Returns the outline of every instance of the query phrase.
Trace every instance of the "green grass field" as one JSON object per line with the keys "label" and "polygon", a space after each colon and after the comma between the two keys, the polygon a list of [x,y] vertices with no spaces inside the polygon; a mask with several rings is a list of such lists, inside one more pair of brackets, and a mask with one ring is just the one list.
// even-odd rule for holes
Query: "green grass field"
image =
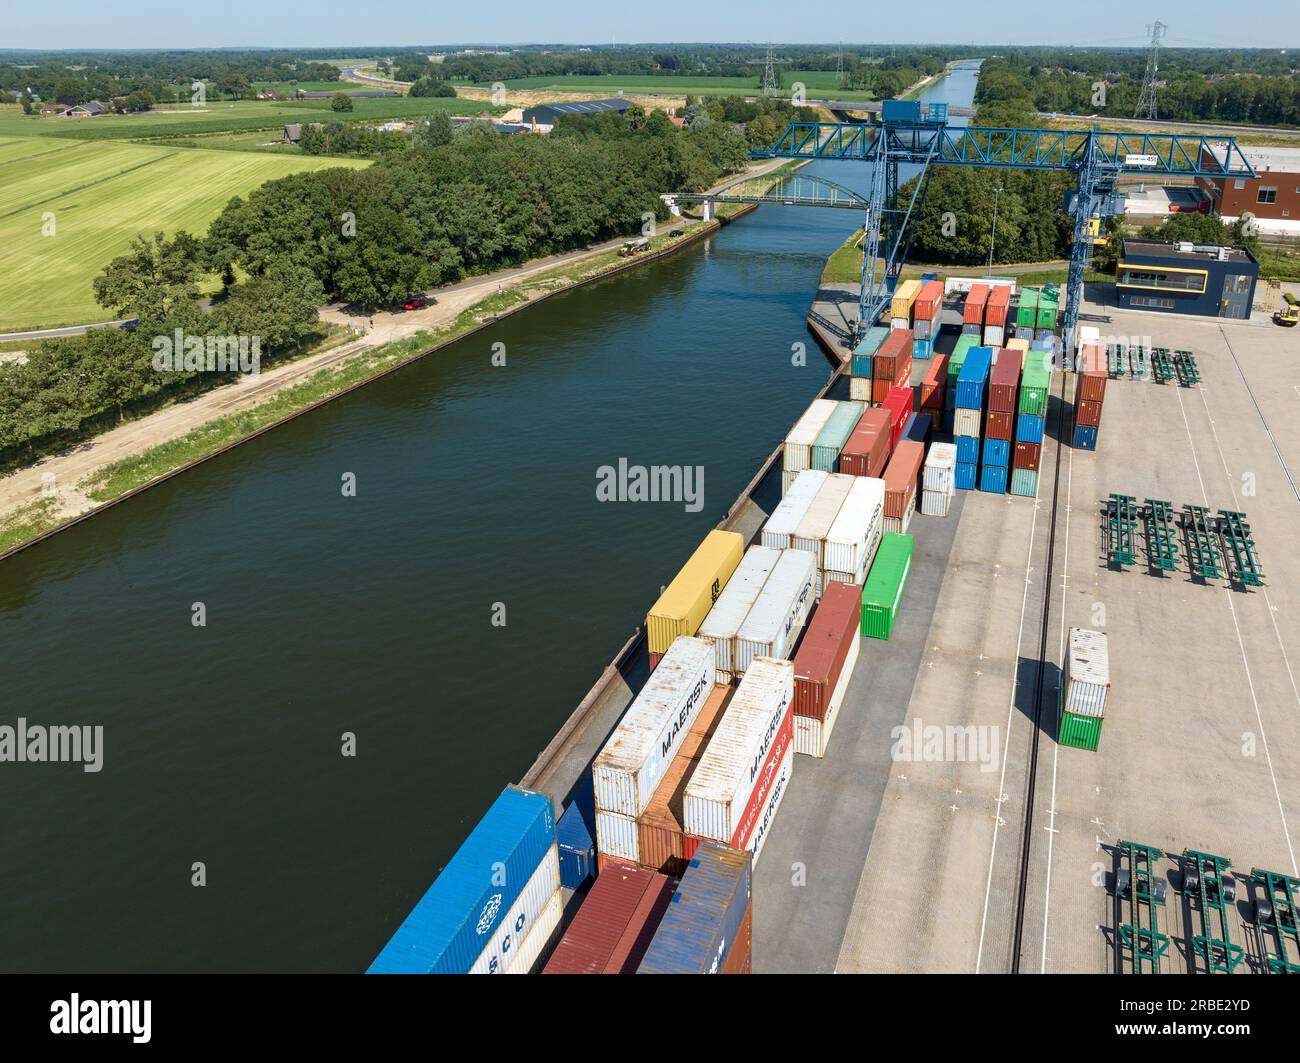
{"label": "green grass field", "polygon": [[[304,170],[369,165],[364,161],[133,144],[121,141],[75,141],[47,138],[0,137],[0,184],[6,191],[0,206],[0,245],[6,252],[11,266],[0,274],[0,333],[104,320],[111,316],[92,299],[91,280],[138,234],[185,229],[200,235],[232,197],[245,194],[269,180]],[[46,212],[53,215],[55,235],[43,236]]]}
{"label": "green grass field", "polygon": [[[759,93],[759,77],[696,77],[676,75],[614,75],[576,76],[540,76],[507,81],[505,86],[522,90],[584,92],[635,95],[729,95],[754,96]],[[837,77],[834,71],[783,71],[784,93],[788,95],[794,82],[803,82],[809,97],[869,101],[875,98],[871,93],[837,88]]]}

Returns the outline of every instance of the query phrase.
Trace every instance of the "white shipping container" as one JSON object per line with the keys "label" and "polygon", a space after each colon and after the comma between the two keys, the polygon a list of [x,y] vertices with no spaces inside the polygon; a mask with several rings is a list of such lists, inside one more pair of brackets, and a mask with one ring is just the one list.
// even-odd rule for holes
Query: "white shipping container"
{"label": "white shipping container", "polygon": [[931,445],[923,467],[922,485],[925,490],[953,494],[955,490],[955,466],[957,457],[955,444],[936,442]]}
{"label": "white shipping container", "polygon": [[851,679],[859,654],[861,639],[854,638],[851,642],[839,679],[833,691],[823,720],[795,715],[794,720],[794,748],[797,753],[819,758],[824,756],[836,721]]}
{"label": "white shipping container", "polygon": [[801,472],[797,471],[788,471],[782,470],[782,495],[783,497],[788,493]]}
{"label": "white shipping container", "polygon": [[559,896],[561,887],[557,844],[553,843],[506,914],[485,937],[483,949],[469,969],[470,974],[508,973],[522,969],[526,972],[532,961],[528,960],[523,946],[531,931],[543,928],[542,917],[549,901]]}
{"label": "white shipping container", "polygon": [[596,837],[598,851],[608,856],[615,857],[635,863],[639,862],[639,832],[638,823],[635,818],[618,813],[605,811],[597,808],[595,813]]}
{"label": "white shipping container", "polygon": [[674,641],[592,764],[596,807],[634,817],[640,814],[649,802],[659,782],[713,686],[716,672],[713,643],[684,635]]}
{"label": "white shipping container", "polygon": [[957,407],[954,412],[954,424],[953,435],[970,436],[976,438],[980,438],[981,418],[981,410]]}
{"label": "white shipping container", "polygon": [[762,814],[750,840],[749,847],[753,854],[753,865],[755,866],[766,840],[771,832],[771,828],[789,785],[792,773],[795,749],[792,741],[782,760],[781,765]]}
{"label": "white shipping container", "polygon": [[794,475],[793,483],[784,491],[781,503],[776,507],[763,526],[761,534],[761,542],[763,546],[779,549],[790,549],[792,535],[806,513],[808,508],[830,474],[820,470],[805,470]]}
{"label": "white shipping container", "polygon": [[915,320],[913,328],[915,339],[925,340],[930,338],[933,325],[933,321],[918,316]]}
{"label": "white shipping container", "polygon": [[830,474],[820,490],[809,506],[802,520],[791,537],[791,548],[808,552],[813,555],[816,567],[822,567],[824,541],[857,478],[847,474]]}
{"label": "white shipping container", "polygon": [[787,472],[806,470],[811,467],[811,450],[816,439],[838,406],[836,401],[824,399],[816,399],[809,407],[792,428],[786,438],[783,450],[783,469]]}
{"label": "white shipping container", "polygon": [[696,633],[696,637],[712,641],[715,647],[716,683],[730,683],[733,671],[733,658],[736,635],[761,591],[781,554],[780,550],[756,544],[749,548]]}
{"label": "white shipping container", "polygon": [[1072,627],[1069,634],[1066,708],[1072,713],[1100,717],[1104,715],[1109,684],[1108,640],[1104,632],[1081,628]]}
{"label": "white shipping container", "polygon": [[853,481],[835,519],[825,537],[820,564],[827,569],[855,573],[861,569],[873,537],[880,537],[885,495],[885,483],[883,479],[872,477],[852,477]]}
{"label": "white shipping container", "polygon": [[546,907],[532,926],[519,949],[520,954],[515,962],[506,973],[512,975],[524,975],[532,973],[540,958],[558,937],[564,908],[564,893],[557,893],[547,903]]}
{"label": "white shipping container", "polygon": [[986,326],[984,330],[984,341],[983,345],[994,348],[995,353],[999,349],[1004,345],[1005,333],[1005,326]]}
{"label": "white shipping container", "polygon": [[933,491],[925,488],[922,492],[921,507],[921,512],[926,515],[939,516],[948,516],[952,500],[955,492],[941,491]]}
{"label": "white shipping container", "polygon": [[902,518],[885,517],[884,522],[884,531],[898,534],[904,534],[908,531],[912,517],[916,510],[916,493],[913,492],[904,511]]}
{"label": "white shipping container", "polygon": [[784,658],[788,657],[810,612],[819,588],[818,574],[812,555],[804,551],[786,550],[778,561],[762,591],[737,634],[733,662],[735,674],[742,676],[753,660],[760,657]]}
{"label": "white shipping container", "polygon": [[873,382],[872,378],[855,376],[850,378],[850,399],[854,401],[871,402]]}
{"label": "white shipping container", "polygon": [[688,833],[729,843],[738,827],[759,774],[787,716],[792,710],[795,666],[789,661],[760,657],[752,663],[692,773],[683,795],[683,825]]}
{"label": "white shipping container", "polygon": [[911,328],[909,318],[901,318],[895,317],[890,319],[890,326],[891,330],[901,330]]}

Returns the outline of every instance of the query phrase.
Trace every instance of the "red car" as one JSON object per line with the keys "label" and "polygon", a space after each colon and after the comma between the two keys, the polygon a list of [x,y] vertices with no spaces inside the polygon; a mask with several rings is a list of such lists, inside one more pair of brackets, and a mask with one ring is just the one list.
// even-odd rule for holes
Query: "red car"
{"label": "red car", "polygon": [[426,307],[430,304],[430,300],[426,297],[422,296],[416,296],[404,302],[402,309],[406,311],[421,309]]}

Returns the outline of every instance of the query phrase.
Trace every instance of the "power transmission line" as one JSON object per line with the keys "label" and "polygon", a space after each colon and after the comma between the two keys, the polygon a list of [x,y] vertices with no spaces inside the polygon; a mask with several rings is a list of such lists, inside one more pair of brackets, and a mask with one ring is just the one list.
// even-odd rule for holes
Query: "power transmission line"
{"label": "power transmission line", "polygon": [[779,90],[775,72],[773,44],[768,42],[761,91],[764,96],[775,96]]}
{"label": "power transmission line", "polygon": [[1136,119],[1157,120],[1156,84],[1158,73],[1158,59],[1161,35],[1168,27],[1158,20],[1148,27],[1150,31],[1150,50],[1143,84],[1134,115]]}

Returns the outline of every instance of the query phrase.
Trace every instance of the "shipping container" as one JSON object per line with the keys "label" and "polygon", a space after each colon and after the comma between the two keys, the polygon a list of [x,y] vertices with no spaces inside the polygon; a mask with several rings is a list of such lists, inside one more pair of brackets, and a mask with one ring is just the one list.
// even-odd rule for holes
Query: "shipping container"
{"label": "shipping container", "polygon": [[1078,388],[1078,399],[1092,401],[1099,404],[1104,400],[1106,383],[1108,376],[1106,372],[1084,372],[1079,375]]}
{"label": "shipping container", "polygon": [[1032,470],[1012,468],[1010,486],[1010,494],[1028,497],[1035,497],[1037,489],[1038,473]]}
{"label": "shipping container", "polygon": [[890,414],[890,428],[891,452],[897,447],[907,420],[914,408],[914,394],[910,387],[892,387],[881,405]]}
{"label": "shipping container", "polygon": [[1032,443],[1041,443],[1043,440],[1045,424],[1045,418],[1042,416],[1020,413],[1017,418],[1016,427],[1016,440]]}
{"label": "shipping container", "polygon": [[812,450],[812,468],[828,472],[837,472],[840,452],[857,425],[866,405],[860,402],[840,402],[815,441]]}
{"label": "shipping container", "polygon": [[886,485],[884,479],[869,477],[853,477],[849,490],[823,542],[822,555],[822,567],[828,571],[842,574],[841,581],[847,583],[861,583],[881,536]]}
{"label": "shipping container", "polygon": [[1097,717],[1104,716],[1110,684],[1107,635],[1103,632],[1073,626],[1069,633],[1065,708],[1071,712]]}
{"label": "shipping container", "polygon": [[793,736],[793,713],[787,716],[790,730],[779,753],[774,751],[773,756],[780,756],[780,761],[772,765],[770,782],[765,780],[764,791],[756,791],[754,798],[762,797],[762,807],[755,814],[752,827],[746,826],[747,838],[736,846],[750,850],[755,865],[758,860],[789,786],[793,770],[795,751]]}
{"label": "shipping container", "polygon": [[989,374],[992,367],[992,350],[988,347],[972,347],[967,353],[959,373],[956,385],[956,407],[961,408],[979,410],[984,406],[984,397]]}
{"label": "shipping container", "polygon": [[1009,470],[1007,466],[983,464],[980,471],[980,491],[1002,494],[1007,492]]}
{"label": "shipping container", "polygon": [[873,386],[874,382],[870,377],[852,376],[849,381],[849,392],[850,400],[865,403],[873,402]]}
{"label": "shipping container", "polygon": [[810,552],[793,549],[783,552],[765,586],[737,635],[734,671],[738,675],[743,675],[755,659],[760,657],[785,658],[791,653],[815,600],[819,587],[816,559]]}
{"label": "shipping container", "polygon": [[883,402],[894,385],[892,379],[885,379],[875,378],[872,383],[872,402],[877,406]]}
{"label": "shipping container", "polygon": [[922,288],[920,281],[913,279],[900,281],[893,295],[891,302],[891,315],[895,318],[910,318],[914,303]]}
{"label": "shipping container", "polygon": [[783,469],[788,472],[793,471],[800,471],[811,468],[812,454],[812,446],[838,405],[834,400],[816,399],[791,429],[785,440],[783,448]]}
{"label": "shipping container", "polygon": [[911,319],[907,317],[901,318],[897,318],[891,317],[889,323],[890,331],[896,331],[911,330]]}
{"label": "shipping container", "polygon": [[956,487],[960,490],[974,490],[977,485],[977,473],[978,467],[977,463],[958,462],[956,467],[955,476]]}
{"label": "shipping container", "polygon": [[1018,337],[1008,341],[1007,346],[1008,349],[1020,352],[1022,356],[1022,362],[1024,354],[1030,350],[1030,340]]}
{"label": "shipping container", "polygon": [[1039,331],[1055,329],[1057,324],[1059,300],[1057,291],[1053,289],[1044,289],[1040,295],[1035,327]]}
{"label": "shipping container", "polygon": [[884,380],[894,384],[902,373],[910,372],[914,337],[910,329],[900,329],[892,332],[877,351],[873,359],[873,376],[877,381]]}
{"label": "shipping container", "polygon": [[984,440],[982,462],[984,464],[1000,465],[1005,467],[1010,465],[1011,449],[1011,444],[1009,440],[995,438],[990,436]]}
{"label": "shipping container", "polygon": [[872,360],[875,353],[888,336],[890,329],[878,326],[869,329],[867,333],[854,349],[851,361],[851,372],[854,377],[862,377],[869,378],[873,376],[872,365]]}
{"label": "shipping container", "polygon": [[1003,440],[1011,440],[1014,434],[1016,414],[997,411],[990,411],[985,418],[985,432],[986,436]]}
{"label": "shipping container", "polygon": [[885,515],[900,519],[904,517],[907,507],[914,504],[916,491],[924,456],[924,446],[909,440],[900,441],[885,471],[884,479],[885,487]]}
{"label": "shipping container", "polygon": [[646,809],[637,820],[637,862],[644,866],[679,878],[699,843],[699,838],[689,834],[684,827],[683,806],[685,788],[694,769],[721,721],[735,687],[715,686]]}
{"label": "shipping container", "polygon": [[736,637],[739,631],[781,555],[780,549],[755,544],[748,550],[712,609],[700,626],[697,637],[712,642],[715,650],[715,682],[720,684],[732,681]]}
{"label": "shipping container", "polygon": [[923,514],[934,516],[948,516],[953,494],[946,491],[935,491],[926,489],[921,492],[921,502],[920,509]]}
{"label": "shipping container", "polygon": [[949,357],[938,353],[928,368],[920,386],[921,408],[942,408],[947,377]]}
{"label": "shipping container", "polygon": [[710,641],[684,636],[673,643],[592,763],[599,849],[603,852],[625,856],[604,844],[600,810],[634,818],[644,809],[715,682],[715,647]]}
{"label": "shipping container", "polygon": [[963,309],[963,324],[979,326],[983,323],[985,307],[989,294],[989,286],[984,284],[973,284],[966,296]]}
{"label": "shipping container", "polygon": [[1034,357],[1029,357],[1026,361],[1022,374],[1018,407],[1018,413],[1040,416],[1045,415],[1047,392],[1050,385],[1050,368]]}
{"label": "shipping container", "polygon": [[[548,910],[560,896],[561,887],[557,849],[553,846],[494,929],[484,936],[484,947],[469,969],[470,974],[528,973],[558,924],[558,912],[553,917]],[[533,939],[534,932],[541,936]]]}
{"label": "shipping container", "polygon": [[373,962],[368,973],[466,973],[538,867],[555,851],[555,814],[550,796],[509,785],[491,806]]}
{"label": "shipping container", "polygon": [[1085,425],[1076,425],[1073,434],[1072,444],[1074,449],[1092,451],[1096,449],[1098,428]]}
{"label": "shipping container", "polygon": [[597,975],[635,973],[676,887],[676,880],[657,872],[624,862],[610,861],[588,893],[545,966],[542,974]]}
{"label": "shipping container", "polygon": [[943,305],[944,297],[944,284],[936,280],[931,280],[922,284],[913,305],[913,311],[916,319],[927,319],[932,320],[938,317]]}
{"label": "shipping container", "polygon": [[861,588],[846,584],[834,584],[829,587],[811,621],[807,632],[793,661],[794,675],[794,711],[797,716],[811,717],[821,720],[830,715],[834,703],[833,695],[846,668],[851,672],[856,653],[861,616]]}
{"label": "shipping container", "polygon": [[824,542],[837,516],[857,478],[847,474],[831,474],[808,508],[802,520],[791,537],[791,549],[809,552],[815,558],[815,567],[820,568],[824,567]]}
{"label": "shipping container", "polygon": [[942,417],[942,430],[952,436],[955,432],[955,410],[951,408],[945,408]]}
{"label": "shipping container", "polygon": [[[887,99],[882,102],[881,111],[881,121],[888,123],[920,123],[922,119],[921,104],[919,100]],[[903,282],[915,284],[915,281]]]}
{"label": "shipping container", "polygon": [[1026,327],[1032,331],[1036,321],[1039,293],[1039,289],[1032,287],[1021,288],[1015,322],[1018,327]]}
{"label": "shipping container", "polygon": [[1041,444],[1016,441],[1012,464],[1015,469],[1025,469],[1038,472],[1041,455]]}
{"label": "shipping container", "polygon": [[915,513],[917,504],[915,492],[909,499],[908,503],[901,517],[885,516],[883,524],[885,533],[902,534],[909,530],[911,520]]}
{"label": "shipping container", "polygon": [[887,462],[890,451],[890,432],[891,418],[889,412],[882,409],[867,409],[841,452],[841,472],[845,474],[876,477],[880,476]]}
{"label": "shipping container", "polygon": [[1075,418],[1076,423],[1096,428],[1100,426],[1103,403],[1081,399],[1076,403]]}
{"label": "shipping container", "polygon": [[920,359],[929,357],[929,353],[923,353],[923,344],[930,344],[939,327],[939,322],[922,318],[917,318],[912,325],[914,337],[913,357]]}
{"label": "shipping container", "polygon": [[782,499],[763,526],[761,536],[762,545],[778,549],[788,549],[791,545],[791,537],[806,514],[809,506],[825,484],[828,474],[819,470],[805,470],[796,474],[794,481],[786,490]]}
{"label": "shipping container", "polygon": [[707,842],[701,844],[679,884],[639,969],[640,974],[711,974],[723,971],[730,951],[735,945],[750,904],[752,854]]}
{"label": "shipping container", "polygon": [[953,438],[956,451],[956,460],[963,463],[978,464],[980,457],[981,438],[977,435],[957,435]]}
{"label": "shipping container", "polygon": [[910,535],[887,533],[883,538],[863,589],[861,635],[865,637],[888,639],[896,619],[906,584],[912,556],[913,540]]}
{"label": "shipping container", "polygon": [[595,874],[596,858],[594,811],[591,795],[585,795],[582,806],[577,800],[570,803],[557,821],[556,831],[561,883],[565,889],[576,890]]}
{"label": "shipping container", "polygon": [[564,910],[564,894],[558,890],[547,902],[543,909],[530,926],[524,929],[522,942],[516,946],[514,956],[508,968],[486,973],[502,973],[514,975],[527,975],[533,973],[543,956],[547,953],[558,936]]}
{"label": "shipping container", "polygon": [[790,731],[793,698],[794,668],[790,661],[758,657],[749,668],[687,784],[683,803],[684,825],[690,834],[729,843],[742,825],[742,819],[762,769],[782,730]]}
{"label": "shipping container", "polygon": [[988,384],[988,410],[1014,414],[1017,410],[1017,392],[1021,375],[1023,360],[1023,352],[1010,348],[1000,350],[997,364],[991,368]]}
{"label": "shipping container", "polygon": [[745,975],[752,974],[752,913],[753,909],[752,900],[747,910],[722,970],[722,975]]}
{"label": "shipping container", "polygon": [[[1007,338],[1005,326],[986,325],[983,332],[983,345],[992,351],[996,351],[1003,347]],[[989,360],[992,361],[992,355]]]}
{"label": "shipping container", "polygon": [[920,443],[923,447],[928,440],[931,426],[931,421],[928,414],[913,413],[907,419],[900,439]]}
{"label": "shipping container", "polygon": [[913,345],[913,358],[919,360],[928,360],[932,357],[934,345],[934,340],[932,336],[921,336],[917,335]]}
{"label": "shipping container", "polygon": [[[986,327],[993,326],[1001,327],[1007,324],[1011,293],[1009,287],[1004,285],[992,286],[985,308],[984,323]],[[1000,340],[998,346],[1002,345]]]}
{"label": "shipping container", "polygon": [[647,616],[646,622],[649,651],[663,655],[678,637],[693,635],[711,608],[740,561],[744,550],[744,537],[734,532],[712,530],[663,592]]}
{"label": "shipping container", "polygon": [[926,457],[923,472],[923,487],[927,490],[951,494],[954,489],[954,473],[958,455],[958,449],[956,444],[937,442],[932,444]]}
{"label": "shipping container", "polygon": [[982,414],[980,409],[973,409],[959,408],[953,411],[954,415],[952,434],[956,437],[964,436],[978,438],[981,431]]}

